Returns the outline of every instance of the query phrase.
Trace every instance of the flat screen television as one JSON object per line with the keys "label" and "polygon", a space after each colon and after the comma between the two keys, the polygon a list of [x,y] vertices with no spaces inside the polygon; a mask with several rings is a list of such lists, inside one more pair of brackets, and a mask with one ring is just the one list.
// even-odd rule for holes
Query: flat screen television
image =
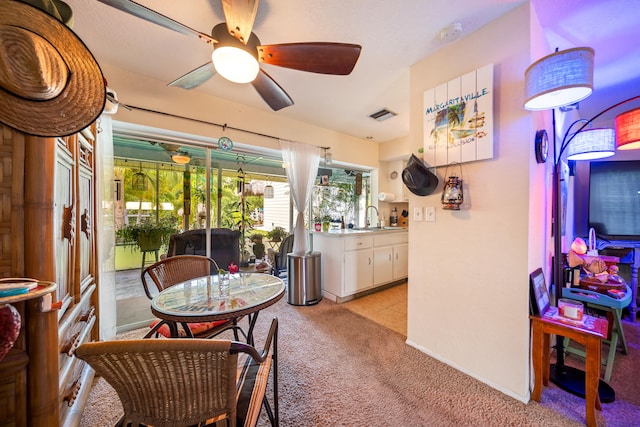
{"label": "flat screen television", "polygon": [[634,161],[590,161],[589,176],[589,195],[588,226],[593,228],[599,238],[610,240],[640,240],[640,160]]}

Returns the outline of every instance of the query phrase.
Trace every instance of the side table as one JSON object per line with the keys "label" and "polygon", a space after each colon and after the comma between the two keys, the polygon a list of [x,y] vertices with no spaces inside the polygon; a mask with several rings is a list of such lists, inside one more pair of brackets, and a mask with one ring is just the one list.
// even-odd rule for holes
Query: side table
{"label": "side table", "polygon": [[543,386],[548,386],[550,375],[549,363],[550,359],[550,335],[554,334],[567,337],[585,346],[586,352],[585,387],[586,413],[586,426],[591,427],[597,427],[595,409],[601,410],[601,403],[598,393],[601,362],[601,340],[605,337],[607,326],[607,321],[603,319],[594,319],[595,329],[589,329],[569,324],[551,318],[531,316],[533,334],[532,355],[535,379],[532,399],[539,403]]}

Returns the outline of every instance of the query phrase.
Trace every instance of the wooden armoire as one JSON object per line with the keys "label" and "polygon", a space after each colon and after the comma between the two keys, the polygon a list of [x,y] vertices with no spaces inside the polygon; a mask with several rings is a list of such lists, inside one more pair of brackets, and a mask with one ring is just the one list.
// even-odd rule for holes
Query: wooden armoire
{"label": "wooden armoire", "polygon": [[0,363],[0,426],[78,426],[93,380],[93,369],[72,355],[76,347],[84,342],[98,338],[96,245],[95,166],[94,151],[96,136],[95,124],[72,136],[61,138],[45,138],[29,136],[0,124],[0,199],[0,277],[26,277],[57,283],[52,310],[44,309],[39,299],[14,304],[22,316],[21,332],[14,346]]}

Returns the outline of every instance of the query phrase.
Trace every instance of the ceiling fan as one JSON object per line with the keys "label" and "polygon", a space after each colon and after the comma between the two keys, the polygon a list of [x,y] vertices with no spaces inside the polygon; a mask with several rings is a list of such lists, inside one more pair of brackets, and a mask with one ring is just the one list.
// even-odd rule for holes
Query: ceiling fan
{"label": "ceiling fan", "polygon": [[[211,36],[193,29],[153,10],[131,0],[98,0],[101,2],[140,18],[188,36],[193,36],[213,46],[212,60],[180,77],[168,85],[191,89],[202,84],[217,73],[230,80],[240,83],[251,83],[262,98],[274,111],[293,105],[293,100],[258,64],[262,63],[309,72],[336,75],[347,75],[351,73],[360,55],[361,46],[354,44],[319,42],[310,42],[263,45],[252,31],[258,7],[259,0],[221,0],[226,22],[218,24],[213,27]],[[246,69],[250,70],[245,73],[240,72]]]}

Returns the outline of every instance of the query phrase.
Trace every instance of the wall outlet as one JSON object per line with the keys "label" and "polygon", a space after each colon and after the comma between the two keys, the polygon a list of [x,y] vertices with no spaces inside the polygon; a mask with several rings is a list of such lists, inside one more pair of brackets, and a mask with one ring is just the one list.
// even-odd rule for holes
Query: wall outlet
{"label": "wall outlet", "polygon": [[433,206],[427,206],[425,209],[425,217],[427,222],[435,222],[435,207]]}
{"label": "wall outlet", "polygon": [[423,208],[421,207],[414,207],[413,216],[413,220],[416,221],[423,221]]}

